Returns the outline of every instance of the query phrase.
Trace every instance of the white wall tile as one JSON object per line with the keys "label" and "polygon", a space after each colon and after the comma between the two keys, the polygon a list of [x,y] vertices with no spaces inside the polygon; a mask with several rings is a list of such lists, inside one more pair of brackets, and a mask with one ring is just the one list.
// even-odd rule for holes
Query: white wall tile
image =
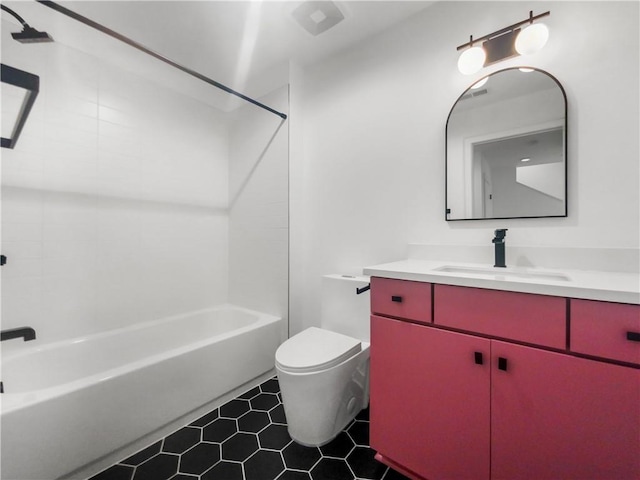
{"label": "white wall tile", "polygon": [[5,246],[10,242],[42,242],[42,223],[11,223],[7,222],[2,224],[2,241]]}
{"label": "white wall tile", "polygon": [[[42,73],[41,93],[16,150],[2,156],[2,227],[3,253],[10,252],[9,262],[2,270],[2,328],[31,324],[38,332],[38,342],[48,342],[226,303],[228,299],[228,132],[226,116],[182,94],[154,84],[66,46],[54,42],[45,62],[28,64],[31,69]],[[14,42],[2,43],[3,60],[17,59],[21,55]]]}
{"label": "white wall tile", "polygon": [[41,240],[35,241],[8,241],[2,240],[2,246],[3,254],[7,256],[11,256],[12,259],[40,259],[43,255],[43,244]]}
{"label": "white wall tile", "polygon": [[18,188],[10,186],[3,186],[2,193],[3,194],[1,207],[2,209],[2,220],[3,224],[21,223],[28,223],[41,224],[43,220],[43,202],[44,196],[43,192],[37,190]]}
{"label": "white wall tile", "polygon": [[[26,170],[30,172],[29,175],[33,175],[42,170],[44,163],[45,155],[41,153],[31,152],[18,149],[5,152],[2,152],[2,171],[3,179],[5,175]],[[28,138],[21,137],[18,147],[22,147],[22,141],[29,142]]]}
{"label": "white wall tile", "polygon": [[7,259],[7,263],[2,266],[2,278],[36,277],[39,278],[43,275],[43,261],[41,256],[26,257],[22,257],[19,255],[13,255],[11,249],[3,241],[3,251]]}
{"label": "white wall tile", "polygon": [[3,273],[2,284],[2,329],[17,327],[24,325],[30,325],[37,329],[38,326],[44,324],[42,317],[42,276],[9,276],[5,277]]}
{"label": "white wall tile", "polygon": [[[288,318],[288,135],[288,131],[276,117],[264,115],[251,106],[237,110],[231,132],[231,139],[229,179],[230,213],[229,247],[230,275],[230,299],[233,303]],[[268,104],[285,112],[288,108],[288,90],[282,87],[261,100]]]}

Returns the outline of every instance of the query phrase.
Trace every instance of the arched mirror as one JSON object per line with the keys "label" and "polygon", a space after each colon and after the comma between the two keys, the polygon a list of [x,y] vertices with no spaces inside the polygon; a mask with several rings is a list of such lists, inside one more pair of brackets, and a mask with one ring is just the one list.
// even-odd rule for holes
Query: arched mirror
{"label": "arched mirror", "polygon": [[561,85],[553,76],[539,69],[516,67],[495,72],[470,87],[458,98],[449,115],[446,128],[446,220],[457,220],[567,216],[567,157],[566,153],[567,109],[566,95]]}

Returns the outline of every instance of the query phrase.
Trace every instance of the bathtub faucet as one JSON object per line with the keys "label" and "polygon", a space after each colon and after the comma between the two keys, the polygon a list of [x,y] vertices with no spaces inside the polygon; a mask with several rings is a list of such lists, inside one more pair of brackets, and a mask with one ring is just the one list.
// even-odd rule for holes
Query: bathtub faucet
{"label": "bathtub faucet", "polygon": [[495,246],[495,258],[494,267],[506,267],[505,252],[505,238],[507,229],[495,229],[495,236],[492,241]]}
{"label": "bathtub faucet", "polygon": [[21,327],[13,329],[3,330],[0,333],[0,341],[3,341],[22,337],[26,341],[34,340],[36,338],[36,334],[34,329],[30,327]]}

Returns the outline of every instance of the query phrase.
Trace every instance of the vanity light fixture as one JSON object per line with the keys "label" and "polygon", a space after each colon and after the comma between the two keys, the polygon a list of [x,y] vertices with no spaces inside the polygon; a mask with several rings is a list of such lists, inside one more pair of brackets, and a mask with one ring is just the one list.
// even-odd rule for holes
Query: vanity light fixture
{"label": "vanity light fixture", "polygon": [[542,49],[546,45],[549,35],[548,27],[542,23],[534,24],[532,23],[521,31],[517,37],[515,43],[515,49],[520,55],[524,55],[534,53]]}
{"label": "vanity light fixture", "polygon": [[473,46],[474,41],[471,35],[469,45],[471,47],[463,51],[458,60],[458,68],[460,72],[466,75],[472,74],[480,70],[485,63],[486,59],[486,53],[482,46]]}
{"label": "vanity light fixture", "polygon": [[[534,24],[534,21],[546,16],[550,15],[550,11],[534,16],[533,11],[529,11],[529,18],[474,40],[472,35],[470,41],[457,47],[457,50],[462,52],[458,60],[458,70],[467,76],[475,73],[484,67],[514,56],[534,53],[543,48],[548,39],[549,31],[545,24],[539,23]],[[529,24],[525,29],[519,27]]]}

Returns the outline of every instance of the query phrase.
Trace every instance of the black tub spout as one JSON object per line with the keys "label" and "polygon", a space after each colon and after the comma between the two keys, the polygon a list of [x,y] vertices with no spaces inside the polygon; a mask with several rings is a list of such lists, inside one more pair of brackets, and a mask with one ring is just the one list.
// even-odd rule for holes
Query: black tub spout
{"label": "black tub spout", "polygon": [[495,236],[492,241],[495,247],[495,260],[494,267],[506,267],[505,252],[505,238],[507,229],[495,229]]}
{"label": "black tub spout", "polygon": [[36,338],[36,334],[34,329],[30,327],[19,327],[19,328],[4,330],[0,331],[0,341],[3,341],[18,338],[22,338],[26,341],[34,340]]}

